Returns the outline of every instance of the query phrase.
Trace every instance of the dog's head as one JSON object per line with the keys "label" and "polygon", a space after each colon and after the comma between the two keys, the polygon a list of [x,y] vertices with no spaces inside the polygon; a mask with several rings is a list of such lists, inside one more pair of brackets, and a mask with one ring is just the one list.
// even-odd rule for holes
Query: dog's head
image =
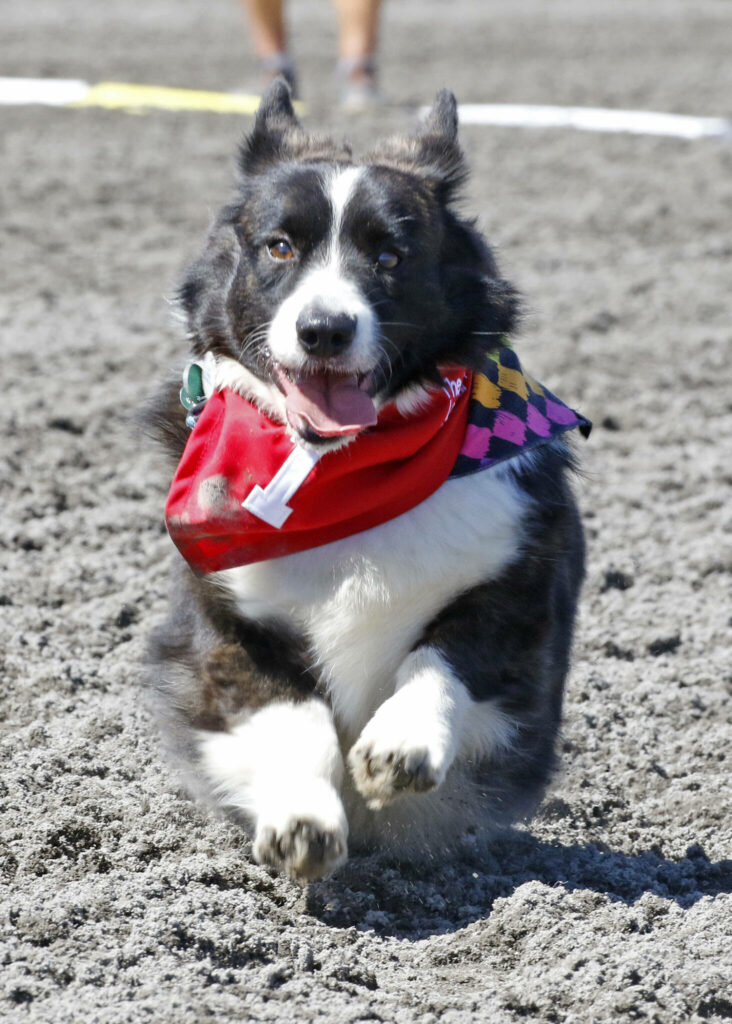
{"label": "dog's head", "polygon": [[514,327],[517,302],[512,287],[500,278],[491,252],[472,224],[461,219],[450,205],[467,173],[457,139],[457,105],[451,92],[439,92],[432,110],[416,136],[388,140],[362,161],[355,161],[348,148],[305,133],[294,113],[287,86],[280,80],[265,94],[252,131],[240,148],[240,181],[234,200],[219,213],[202,256],[190,270],[180,292],[196,355],[212,352],[217,360],[217,385],[238,389],[310,444],[334,446],[375,422],[378,409],[394,399],[406,410],[422,393],[420,388],[441,382],[440,365],[476,365],[485,349]]}

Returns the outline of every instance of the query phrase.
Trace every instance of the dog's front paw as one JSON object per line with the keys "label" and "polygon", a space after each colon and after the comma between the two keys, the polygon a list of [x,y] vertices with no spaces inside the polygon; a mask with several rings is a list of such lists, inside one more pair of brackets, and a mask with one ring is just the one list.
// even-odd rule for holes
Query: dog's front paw
{"label": "dog's front paw", "polygon": [[341,828],[325,826],[316,820],[294,817],[283,827],[265,825],[258,828],[253,850],[257,862],[273,866],[294,880],[302,883],[325,877],[345,862],[347,849],[346,837]]}
{"label": "dog's front paw", "polygon": [[274,798],[271,805],[265,808],[258,818],[253,848],[254,859],[259,863],[273,866],[294,880],[303,883],[327,876],[344,863],[347,856],[347,823],[340,799],[331,786],[315,785],[299,795],[290,792],[289,798]]}
{"label": "dog's front paw", "polygon": [[388,750],[379,752],[369,744],[359,742],[350,752],[349,763],[356,786],[371,810],[379,810],[399,796],[411,793],[424,793],[437,787],[443,780],[442,773],[432,762],[429,750],[425,747],[419,747],[408,750]]}
{"label": "dog's front paw", "polygon": [[449,746],[440,731],[433,728],[420,729],[418,723],[402,717],[396,701],[392,708],[393,698],[383,705],[366,726],[348,756],[348,762],[356,786],[371,810],[378,810],[400,796],[427,792],[440,786],[444,780],[451,761],[448,751]]}

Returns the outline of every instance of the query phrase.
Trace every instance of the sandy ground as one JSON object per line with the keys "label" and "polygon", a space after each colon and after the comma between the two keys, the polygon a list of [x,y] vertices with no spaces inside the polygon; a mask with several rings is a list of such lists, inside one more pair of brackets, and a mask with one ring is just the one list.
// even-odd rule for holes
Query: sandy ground
{"label": "sandy ground", "polygon": [[[730,449],[730,281],[732,277],[732,148],[729,144],[473,128],[462,134],[474,171],[468,199],[530,303],[520,351],[533,373],[596,421],[579,488],[590,541],[589,573],[566,709],[562,773],[538,817],[490,851],[441,865],[355,859],[336,878],[303,890],[252,864],[240,833],[190,804],[161,758],[139,685],[145,636],[162,615],[171,547],[161,523],[164,479],[131,425],[135,407],[182,352],[164,299],[228,187],[233,148],[245,124],[236,117],[32,109],[0,110],[3,238],[0,577],[1,806],[0,1019],[9,1021],[198,1024],[205,1021],[432,1022],[715,1022],[732,1018],[730,898]],[[732,113],[731,11],[719,0],[543,4],[539,1],[391,3],[386,10],[383,83],[394,103],[374,118],[347,121],[329,109],[334,31],[326,0],[292,4],[303,85],[313,124],[328,125],[361,145],[408,121],[399,104],[418,105],[447,83],[465,100],[579,103],[723,115]],[[252,79],[235,0],[150,0],[145,4],[34,1],[3,12],[4,73],[231,88]]]}

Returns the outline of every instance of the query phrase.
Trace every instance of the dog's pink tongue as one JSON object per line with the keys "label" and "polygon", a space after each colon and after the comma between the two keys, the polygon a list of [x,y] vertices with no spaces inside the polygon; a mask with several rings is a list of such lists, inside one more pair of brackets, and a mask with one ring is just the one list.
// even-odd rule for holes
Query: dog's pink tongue
{"label": "dog's pink tongue", "polygon": [[298,420],[303,419],[318,435],[326,437],[354,434],[377,423],[377,414],[373,401],[366,392],[359,387],[357,374],[347,377],[328,374],[301,374],[294,382],[283,374],[280,379],[285,395],[285,403],[288,422],[294,429],[298,429]]}

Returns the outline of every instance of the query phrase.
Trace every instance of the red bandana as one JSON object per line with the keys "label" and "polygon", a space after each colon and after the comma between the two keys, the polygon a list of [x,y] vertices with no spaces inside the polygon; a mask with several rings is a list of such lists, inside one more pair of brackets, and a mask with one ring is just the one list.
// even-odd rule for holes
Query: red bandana
{"label": "red bandana", "polygon": [[333,542],[401,515],[434,493],[450,475],[465,438],[471,385],[471,372],[459,368],[445,377],[445,388],[432,394],[426,408],[406,417],[391,406],[381,412],[376,427],[366,430],[344,448],[321,455],[295,444],[283,426],[272,421],[237,393],[227,390],[214,393],[207,401],[192,432],[170,488],[164,516],[170,535],[188,562],[198,572],[207,573],[274,558]]}

